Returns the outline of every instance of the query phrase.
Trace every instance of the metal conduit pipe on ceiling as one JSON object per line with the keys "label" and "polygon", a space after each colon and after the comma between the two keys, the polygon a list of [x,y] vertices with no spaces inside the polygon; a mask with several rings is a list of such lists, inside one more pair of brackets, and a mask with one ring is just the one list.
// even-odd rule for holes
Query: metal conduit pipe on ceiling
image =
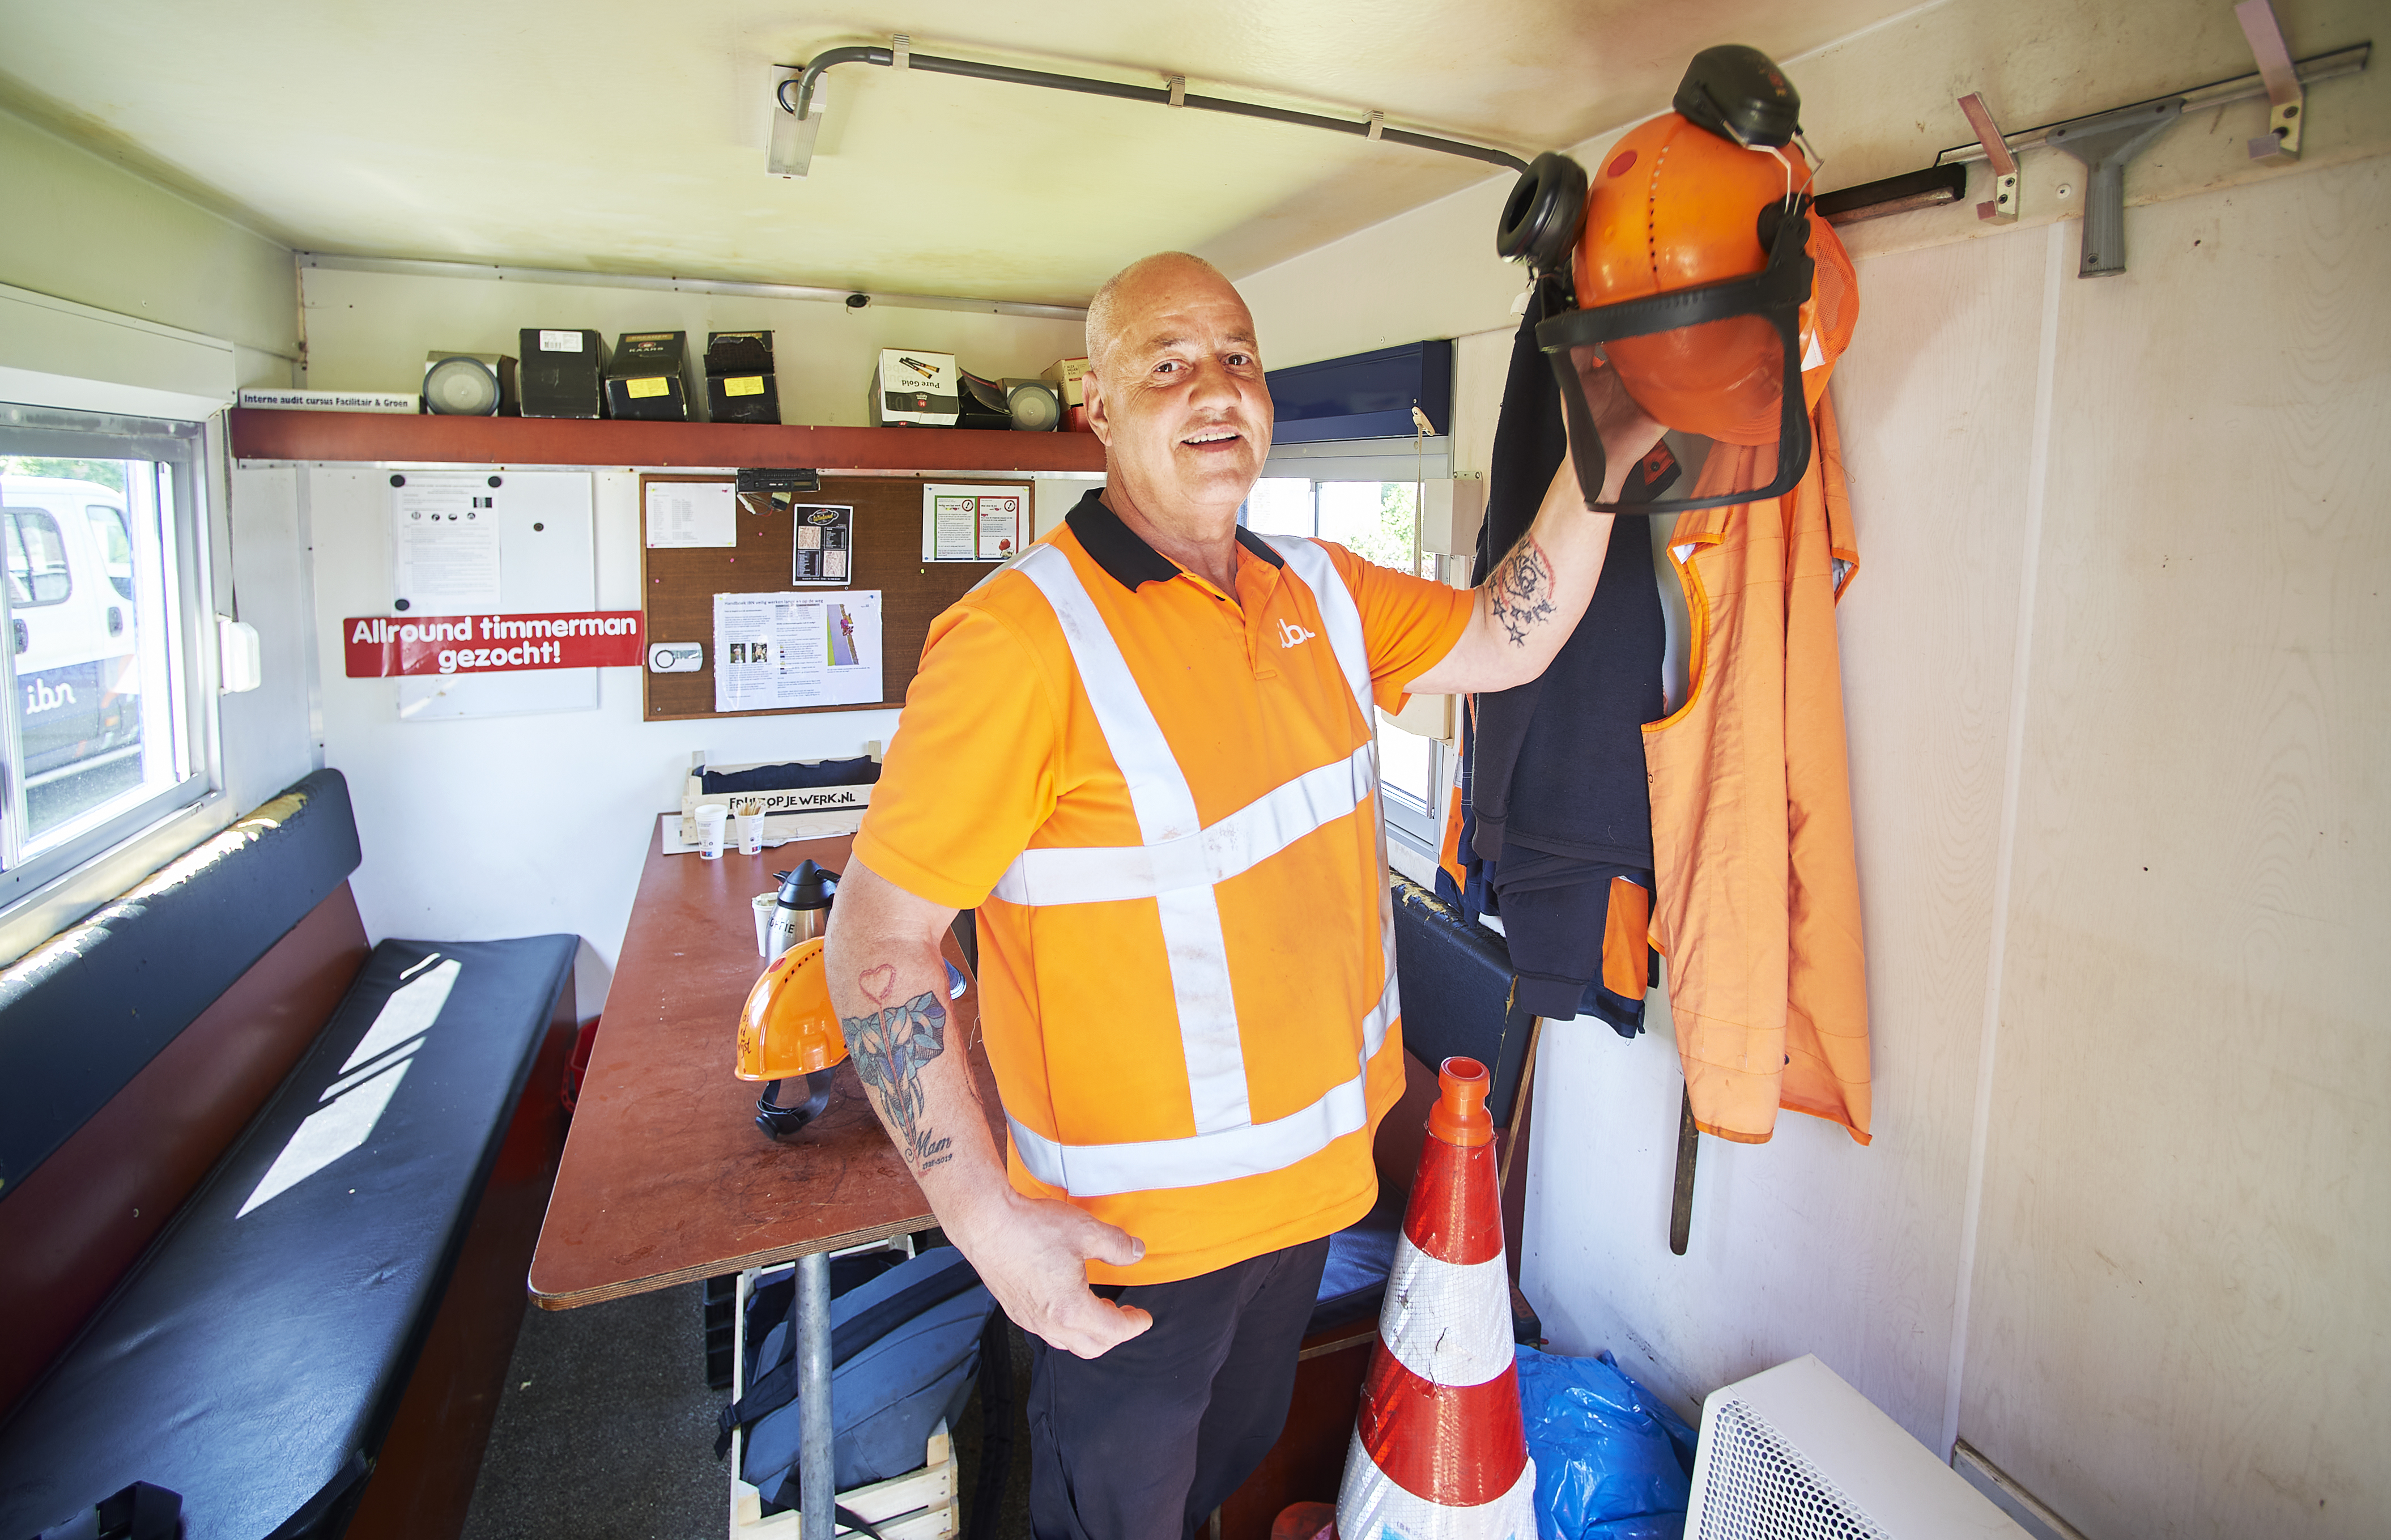
{"label": "metal conduit pipe on ceiling", "polygon": [[[905,61],[907,68],[953,75],[1244,116],[1360,136],[1467,159],[1522,172],[1527,162],[1507,152],[1458,140],[1383,126],[1376,118],[1354,121],[1188,93],[1183,87],[1145,86],[909,52]],[[825,71],[838,65],[857,62],[893,68],[898,62],[896,50],[889,46],[863,45],[834,48],[814,57],[795,79],[794,100],[786,80],[776,89],[780,106],[803,122],[808,115],[815,91]]]}

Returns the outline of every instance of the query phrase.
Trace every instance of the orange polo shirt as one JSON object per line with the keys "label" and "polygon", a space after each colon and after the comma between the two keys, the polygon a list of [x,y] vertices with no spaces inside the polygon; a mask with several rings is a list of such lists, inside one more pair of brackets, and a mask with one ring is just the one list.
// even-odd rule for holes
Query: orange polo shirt
{"label": "orange polo shirt", "polygon": [[[1025,574],[1002,571],[936,620],[854,848],[857,859],[897,886],[941,906],[979,909],[982,1026],[1008,1116],[1041,1136],[1081,1145],[1183,1137],[1194,1132],[1186,1070],[1152,899],[1038,908],[989,899],[997,881],[1025,848],[1141,843],[1126,783],[1085,695],[1053,609]],[[1239,530],[1234,593],[1179,567],[1139,538],[1092,491],[1047,540],[1066,557],[1125,659],[1208,825],[1299,776],[1353,755],[1374,733],[1331,650],[1318,604],[1265,541]],[[1254,1123],[1290,1115],[1355,1071],[1356,1022],[1376,1003],[1386,981],[1377,915],[1386,878],[1377,847],[1376,807],[1367,804],[1216,886]],[[1361,1217],[1376,1197],[1369,1134],[1402,1089],[1399,1027],[1368,1062],[1369,1125],[1288,1168],[1201,1185],[1070,1200],[1145,1240],[1146,1259],[1130,1269],[1090,1263],[1092,1280],[1142,1284],[1187,1277],[1330,1233]],[[1461,636],[1473,594],[1381,567],[1322,542],[1361,617],[1375,697],[1390,711]],[[1016,1150],[1007,1163],[1018,1191],[1062,1197],[1024,1171]]]}

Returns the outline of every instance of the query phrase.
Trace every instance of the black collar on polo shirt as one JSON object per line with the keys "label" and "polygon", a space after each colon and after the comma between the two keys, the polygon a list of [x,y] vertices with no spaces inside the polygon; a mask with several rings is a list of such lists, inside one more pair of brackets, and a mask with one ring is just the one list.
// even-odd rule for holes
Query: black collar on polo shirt
{"label": "black collar on polo shirt", "polygon": [[[1180,575],[1182,569],[1132,531],[1101,498],[1101,489],[1089,489],[1066,517],[1066,522],[1086,552],[1124,589],[1133,592],[1146,582],[1166,582]],[[1284,559],[1264,540],[1241,524],[1235,531],[1236,541],[1247,550],[1274,567],[1284,567]]]}

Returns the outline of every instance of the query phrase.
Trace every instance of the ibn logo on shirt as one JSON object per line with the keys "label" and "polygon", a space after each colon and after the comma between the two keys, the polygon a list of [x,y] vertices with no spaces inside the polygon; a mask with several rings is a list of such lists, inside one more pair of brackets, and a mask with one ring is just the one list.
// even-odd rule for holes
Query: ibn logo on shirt
{"label": "ibn logo on shirt", "polygon": [[1315,638],[1315,634],[1283,618],[1277,622],[1283,650],[1288,649]]}

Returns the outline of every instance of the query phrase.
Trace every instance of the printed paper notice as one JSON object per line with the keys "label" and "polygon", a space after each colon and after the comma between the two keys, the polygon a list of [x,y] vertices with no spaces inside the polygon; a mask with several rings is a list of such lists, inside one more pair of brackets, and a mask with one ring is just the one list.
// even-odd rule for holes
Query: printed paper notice
{"label": "printed paper notice", "polygon": [[766,592],[716,594],[714,601],[715,710],[728,712],[877,704],[883,698],[880,590],[847,590],[834,593]]}
{"label": "printed paper notice", "polygon": [[397,594],[415,611],[437,615],[496,609],[500,605],[500,543],[494,510],[495,498],[485,478],[443,477],[412,474],[392,493]]}
{"label": "printed paper notice", "polygon": [[924,492],[923,561],[998,563],[1016,556],[1027,542],[1029,531],[1030,487],[1018,485],[972,484],[924,484]]}
{"label": "printed paper notice", "polygon": [[999,495],[983,495],[977,498],[977,558],[982,561],[1007,561],[1019,552],[1026,529],[1024,517],[1028,498],[1009,491]]}
{"label": "printed paper notice", "polygon": [[731,547],[736,543],[736,509],[735,482],[726,480],[688,482],[651,481],[645,484],[646,544],[650,549]]}

